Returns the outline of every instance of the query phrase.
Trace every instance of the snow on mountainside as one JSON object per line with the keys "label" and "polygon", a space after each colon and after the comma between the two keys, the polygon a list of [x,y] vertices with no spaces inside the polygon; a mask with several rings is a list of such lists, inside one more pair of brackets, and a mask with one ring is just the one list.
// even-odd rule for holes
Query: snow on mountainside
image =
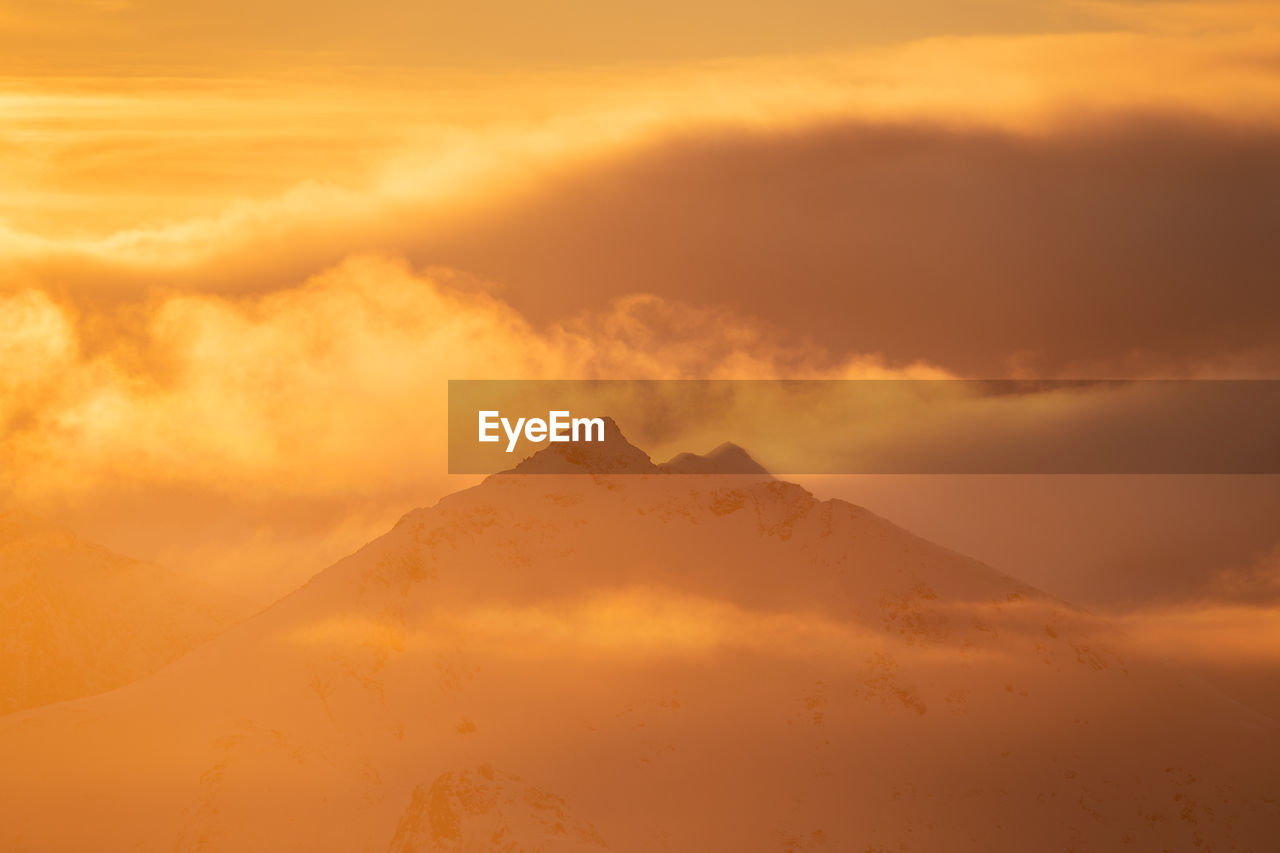
{"label": "snow on mountainside", "polygon": [[214,634],[229,621],[225,609],[215,605],[210,592],[159,567],[120,556],[19,512],[9,511],[0,516],[0,713],[97,693],[120,686],[153,671]]}
{"label": "snow on mountainside", "polygon": [[858,507],[762,476],[613,475],[654,463],[618,435],[606,445],[543,451],[521,465],[588,476],[499,476],[405,516],[391,531],[323,572],[296,593],[148,678],[109,694],[0,718],[0,848],[18,850],[148,849],[254,851],[564,850],[787,851],[1261,850],[1280,833],[1273,772],[1280,754],[1277,726],[1130,653],[1108,626],[968,558],[927,542]]}

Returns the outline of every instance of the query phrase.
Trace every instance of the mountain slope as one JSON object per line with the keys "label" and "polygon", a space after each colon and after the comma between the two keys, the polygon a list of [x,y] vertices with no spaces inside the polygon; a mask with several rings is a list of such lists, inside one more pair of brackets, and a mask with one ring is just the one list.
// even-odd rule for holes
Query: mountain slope
{"label": "mountain slope", "polygon": [[0,513],[0,655],[0,713],[102,692],[119,686],[155,670],[210,637],[229,622],[228,610],[214,602],[214,594],[157,566],[125,558],[18,512]]}
{"label": "mountain slope", "polygon": [[[1133,655],[1107,626],[970,559],[924,541],[854,505],[817,499],[796,485],[757,477],[594,474],[582,476],[499,476],[404,517],[393,530],[320,574],[297,593],[149,678],[113,693],[0,719],[0,847],[19,850],[146,849],[266,851],[547,850],[903,850],[946,851],[1264,849],[1280,828],[1272,779],[1280,753],[1277,726]],[[578,455],[579,471],[640,462],[633,447],[609,446]]]}

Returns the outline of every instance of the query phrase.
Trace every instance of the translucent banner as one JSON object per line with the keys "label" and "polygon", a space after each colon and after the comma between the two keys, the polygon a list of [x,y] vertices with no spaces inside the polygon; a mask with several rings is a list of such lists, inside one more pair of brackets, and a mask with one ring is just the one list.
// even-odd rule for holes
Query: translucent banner
{"label": "translucent banner", "polygon": [[454,380],[449,382],[449,471],[456,474],[483,474],[514,470],[525,460],[541,453],[538,463],[520,466],[521,473],[644,473],[653,471],[642,464],[607,464],[615,450],[634,462],[636,448],[655,465],[680,457],[690,464],[667,465],[663,470],[680,473],[700,466],[688,461],[721,447],[718,466],[708,462],[699,469],[724,473],[753,473],[738,451],[727,455],[721,445],[734,444],[768,471],[781,474],[1280,474],[1280,382],[1269,380],[1128,380],[1078,381],[894,380]]}

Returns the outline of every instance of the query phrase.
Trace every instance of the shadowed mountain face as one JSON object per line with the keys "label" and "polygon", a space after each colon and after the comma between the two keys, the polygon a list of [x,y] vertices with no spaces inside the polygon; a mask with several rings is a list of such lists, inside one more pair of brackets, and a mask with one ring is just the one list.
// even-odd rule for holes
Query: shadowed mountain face
{"label": "shadowed mountain face", "polygon": [[[19,850],[147,849],[264,851],[589,850],[642,851],[1022,851],[1044,849],[1048,837],[1076,850],[1265,850],[1280,829],[1273,779],[1280,748],[1277,725],[1131,653],[1108,626],[974,561],[926,542],[852,504],[817,500],[798,486],[763,477],[669,476],[618,435],[604,446],[546,450],[521,465],[587,473],[577,477],[500,475],[406,516],[388,533],[320,574],[298,592],[162,671],[120,691],[0,719],[0,848]],[[646,464],[650,474],[612,476]]]}
{"label": "shadowed mountain face", "polygon": [[769,472],[742,448],[726,441],[705,455],[682,452],[665,463],[655,464],[648,455],[627,440],[614,420],[606,416],[603,442],[572,442],[552,445],[523,460],[505,474],[595,474],[599,475],[652,474],[751,475],[770,478]]}
{"label": "shadowed mountain face", "polygon": [[657,474],[663,472],[643,451],[628,442],[612,418],[603,418],[605,426],[603,442],[572,442],[553,444],[525,459],[504,474],[586,474],[609,475],[632,474]]}
{"label": "shadowed mountain face", "polygon": [[217,606],[212,591],[151,564],[126,558],[20,513],[3,512],[0,521],[0,713],[97,693],[123,685],[159,668],[215,634],[230,621],[230,607]]}
{"label": "shadowed mountain face", "polygon": [[770,476],[766,470],[742,448],[737,445],[725,442],[706,454],[681,453],[659,466],[665,473],[715,475],[729,474],[752,475],[766,477]]}

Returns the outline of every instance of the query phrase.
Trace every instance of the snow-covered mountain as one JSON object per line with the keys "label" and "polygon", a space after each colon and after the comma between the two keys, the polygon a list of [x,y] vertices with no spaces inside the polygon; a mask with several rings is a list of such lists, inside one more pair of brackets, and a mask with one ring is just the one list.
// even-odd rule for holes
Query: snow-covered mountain
{"label": "snow-covered mountain", "polygon": [[299,591],[150,677],[108,694],[0,718],[0,848],[11,850],[349,851],[792,851],[1263,850],[1280,834],[1275,775],[1280,746],[1278,726],[1134,654],[1108,625],[966,557],[925,541],[850,503],[818,500],[801,487],[764,476],[669,475],[616,433],[605,446],[546,449],[515,470],[578,471],[579,476],[502,474],[402,518],[391,531],[317,576]]}

